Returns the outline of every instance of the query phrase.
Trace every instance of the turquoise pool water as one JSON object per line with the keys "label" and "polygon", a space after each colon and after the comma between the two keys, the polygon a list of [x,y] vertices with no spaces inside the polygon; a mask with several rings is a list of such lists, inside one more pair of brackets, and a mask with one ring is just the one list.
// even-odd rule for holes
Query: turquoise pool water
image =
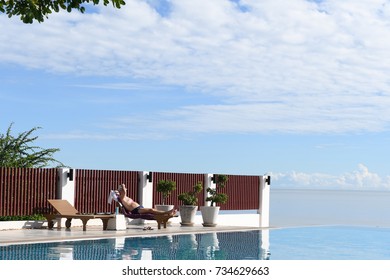
{"label": "turquoise pool water", "polygon": [[0,246],[0,260],[58,260],[62,259],[83,260],[121,260],[128,259],[139,260],[143,259],[148,260],[364,260],[390,260],[390,228],[339,226],[328,226],[324,227],[306,227],[234,232],[226,232],[161,236],[117,238],[59,242]]}
{"label": "turquoise pool water", "polygon": [[270,234],[270,250],[271,254],[270,259],[281,260],[390,260],[390,228],[367,227],[347,226],[324,226],[322,227],[288,228],[280,230],[273,230]]}

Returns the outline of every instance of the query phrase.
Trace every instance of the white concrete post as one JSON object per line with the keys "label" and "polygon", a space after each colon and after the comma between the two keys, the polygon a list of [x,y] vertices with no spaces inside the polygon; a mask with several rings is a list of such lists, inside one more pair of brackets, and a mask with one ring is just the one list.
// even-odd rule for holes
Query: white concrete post
{"label": "white concrete post", "polygon": [[259,226],[262,227],[269,227],[269,219],[270,199],[270,185],[268,179],[270,179],[270,176],[266,175],[268,176],[260,176],[260,187],[259,185],[260,190],[259,195],[260,193],[259,207],[259,211],[260,217]]}
{"label": "white concrete post", "polygon": [[[76,174],[76,170],[74,169],[72,170],[68,168],[59,168],[58,171],[59,181],[57,191],[57,198],[60,199],[67,200],[71,204],[74,206],[75,196],[75,181],[74,179]],[[73,173],[73,179],[71,176],[72,171]]]}
{"label": "white concrete post", "polygon": [[[58,168],[57,170],[59,179],[57,188],[56,193],[57,199],[67,200],[70,204],[74,206],[75,196],[75,183],[74,179],[76,174],[74,168],[73,170],[68,168]],[[58,220],[57,218],[57,227],[63,226],[64,224],[63,219],[59,218]]]}
{"label": "white concrete post", "polygon": [[146,208],[152,208],[153,206],[153,182],[148,179],[150,175],[153,181],[153,173],[152,172],[140,171],[139,174],[140,182],[139,180],[138,189],[139,196],[138,199],[138,203]]}
{"label": "white concrete post", "polygon": [[214,174],[205,174],[205,182],[204,191],[205,189],[204,196],[204,205],[206,206],[210,206],[211,203],[208,201],[206,201],[207,197],[208,197],[208,193],[206,192],[207,188],[215,189],[217,184],[212,181],[212,176],[213,178]]}

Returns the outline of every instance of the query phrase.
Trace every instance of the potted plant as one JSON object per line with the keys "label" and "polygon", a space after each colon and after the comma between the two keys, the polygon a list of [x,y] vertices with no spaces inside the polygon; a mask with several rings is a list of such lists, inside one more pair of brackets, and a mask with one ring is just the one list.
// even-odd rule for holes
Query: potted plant
{"label": "potted plant", "polygon": [[203,226],[208,227],[212,227],[216,226],[216,223],[220,207],[216,205],[217,203],[222,204],[226,203],[228,199],[228,195],[224,193],[221,193],[221,189],[225,188],[228,180],[228,175],[214,175],[214,180],[216,184],[216,188],[207,188],[208,197],[206,199],[207,202],[210,202],[210,206],[205,206],[201,207],[201,210],[203,222]]}
{"label": "potted plant", "polygon": [[156,190],[162,194],[162,205],[156,205],[156,209],[164,211],[168,211],[172,209],[173,209],[174,205],[165,205],[166,200],[176,188],[176,182],[171,180],[160,180],[157,184],[157,188]]}
{"label": "potted plant", "polygon": [[191,191],[182,193],[178,195],[178,199],[183,202],[183,205],[181,205],[179,211],[180,211],[181,223],[182,226],[193,226],[197,209],[198,209],[197,202],[198,204],[198,199],[197,195],[203,190],[203,187],[202,182],[199,182],[193,186],[193,190]]}

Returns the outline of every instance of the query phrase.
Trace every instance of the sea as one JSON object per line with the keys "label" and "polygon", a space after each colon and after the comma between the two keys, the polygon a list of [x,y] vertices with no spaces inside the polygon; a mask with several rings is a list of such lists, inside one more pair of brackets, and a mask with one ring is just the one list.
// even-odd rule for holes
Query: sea
{"label": "sea", "polygon": [[359,226],[382,227],[390,227],[390,191],[343,190],[327,190],[305,189],[271,189],[270,196],[270,227],[277,227],[315,226],[320,225],[348,225]]}

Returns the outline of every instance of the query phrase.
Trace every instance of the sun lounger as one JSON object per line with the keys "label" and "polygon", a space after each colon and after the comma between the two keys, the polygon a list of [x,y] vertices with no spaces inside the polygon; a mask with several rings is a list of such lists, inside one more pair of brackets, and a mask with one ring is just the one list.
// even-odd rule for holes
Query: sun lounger
{"label": "sun lounger", "polygon": [[110,195],[112,195],[113,199],[116,201],[120,208],[123,215],[128,218],[133,219],[156,220],[158,227],[158,229],[161,229],[161,224],[165,228],[167,227],[167,223],[170,218],[174,217],[174,216],[167,214],[134,214],[127,210],[123,205],[118,195],[116,195],[115,191],[112,191]]}
{"label": "sun lounger", "polygon": [[80,213],[66,200],[48,200],[49,204],[55,209],[56,213],[52,214],[44,214],[48,222],[48,228],[51,229],[53,228],[54,224],[53,220],[60,218],[65,218],[67,219],[65,224],[67,228],[71,228],[71,219],[80,219],[83,224],[83,231],[86,231],[86,227],[88,220],[92,219],[96,219],[98,218],[102,220],[103,224],[103,230],[107,229],[108,220],[116,216],[113,214],[86,214]]}
{"label": "sun lounger", "polygon": [[122,212],[125,217],[132,219],[137,219],[152,220],[156,220],[158,227],[158,229],[161,229],[161,226],[162,224],[165,229],[167,226],[167,221],[174,216],[167,214],[133,214],[125,209],[122,204],[118,201],[118,204],[123,206],[120,206]]}

